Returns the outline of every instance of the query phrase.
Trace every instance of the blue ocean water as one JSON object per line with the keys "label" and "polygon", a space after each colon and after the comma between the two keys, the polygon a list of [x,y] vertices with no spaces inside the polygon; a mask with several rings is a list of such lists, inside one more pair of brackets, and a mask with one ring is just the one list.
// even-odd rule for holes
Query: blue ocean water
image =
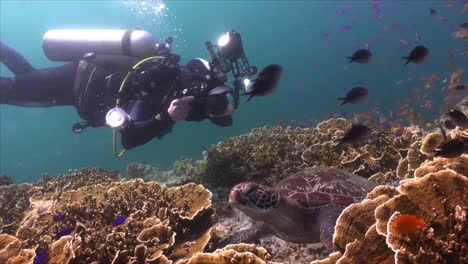
{"label": "blue ocean water", "polygon": [[[206,40],[214,41],[226,31],[234,29],[242,34],[245,50],[250,62],[260,68],[274,62],[284,66],[285,73],[277,92],[267,97],[255,98],[247,104],[241,104],[234,116],[234,126],[227,128],[220,128],[208,122],[198,123],[179,122],[171,134],[129,152],[124,158],[118,159],[113,156],[111,130],[107,128],[89,129],[80,134],[71,133],[71,125],[80,120],[73,107],[40,108],[24,108],[0,105],[0,172],[12,176],[16,182],[35,181],[43,173],[62,173],[68,170],[88,166],[96,166],[114,169],[124,169],[129,162],[136,160],[167,168],[179,156],[199,158],[204,149],[228,137],[246,133],[255,127],[275,124],[280,121],[287,123],[292,120],[321,120],[331,113],[360,112],[377,107],[390,111],[400,101],[411,94],[412,83],[396,84],[399,80],[415,79],[435,74],[444,79],[457,69],[467,69],[467,56],[461,54],[466,47],[467,41],[449,37],[467,17],[460,12],[464,1],[454,1],[455,8],[448,8],[445,1],[377,1],[382,4],[380,12],[371,6],[373,1],[153,1],[33,1],[1,0],[0,5],[0,39],[19,50],[37,69],[61,64],[47,60],[42,49],[42,36],[48,29],[82,28],[125,29],[141,27],[162,39],[169,35],[174,36],[175,51],[181,55],[183,63],[194,57],[209,57],[204,45]],[[357,85],[364,85],[370,90],[371,98],[367,104],[339,107],[335,99],[342,96],[345,90]],[[404,66],[400,57],[407,55],[415,43],[417,33],[421,38],[418,43],[430,48],[431,56],[424,64]],[[345,58],[367,43],[374,54],[372,63],[364,65],[349,64]],[[448,67],[449,53],[453,49],[456,54],[454,66]],[[431,6],[445,19],[436,19],[428,13]],[[0,68],[0,76],[12,76],[2,64]],[[438,110],[427,111],[428,121]],[[408,42],[410,46],[400,48],[401,40]],[[442,98],[429,98],[437,102]]]}

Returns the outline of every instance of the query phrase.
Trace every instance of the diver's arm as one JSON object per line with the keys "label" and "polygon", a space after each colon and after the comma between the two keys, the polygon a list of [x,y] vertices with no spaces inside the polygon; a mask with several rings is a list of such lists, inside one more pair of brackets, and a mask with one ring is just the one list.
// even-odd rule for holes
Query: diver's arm
{"label": "diver's arm", "polygon": [[162,138],[166,134],[172,131],[172,127],[174,126],[174,122],[166,111],[163,111],[153,118],[148,120],[132,122],[122,132],[122,136],[121,140],[122,144],[125,149],[131,149],[145,144],[150,141],[155,137]]}

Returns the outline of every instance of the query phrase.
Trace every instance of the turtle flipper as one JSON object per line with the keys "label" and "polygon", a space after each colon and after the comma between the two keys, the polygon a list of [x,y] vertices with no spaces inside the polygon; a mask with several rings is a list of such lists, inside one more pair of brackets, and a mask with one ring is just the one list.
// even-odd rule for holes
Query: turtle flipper
{"label": "turtle flipper", "polygon": [[267,229],[264,224],[265,223],[258,223],[248,229],[240,231],[229,236],[225,238],[218,242],[218,244],[214,247],[218,248],[222,248],[230,244],[245,243],[252,242],[259,239],[260,238],[268,233]]}
{"label": "turtle flipper", "polygon": [[329,250],[333,250],[333,236],[335,229],[336,221],[339,216],[344,208],[339,206],[325,206],[317,209],[317,215],[320,228],[320,238],[322,242],[326,245]]}

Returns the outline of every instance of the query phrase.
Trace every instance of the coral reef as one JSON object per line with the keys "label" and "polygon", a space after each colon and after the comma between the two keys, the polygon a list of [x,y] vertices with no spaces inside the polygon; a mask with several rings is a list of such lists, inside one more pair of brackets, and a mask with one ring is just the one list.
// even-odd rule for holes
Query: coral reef
{"label": "coral reef", "polygon": [[127,173],[130,178],[141,178],[147,181],[155,181],[165,186],[171,187],[180,185],[185,184],[191,182],[200,182],[200,176],[199,167],[197,163],[191,159],[187,158],[179,158],[173,165],[171,169],[167,170],[163,170],[157,167],[152,166],[143,164],[139,162],[133,162],[127,165]]}
{"label": "coral reef", "polygon": [[14,185],[4,186],[0,187],[0,220],[0,233],[5,234],[14,234],[18,227],[20,221],[21,221],[24,214],[31,204],[29,198],[34,194],[39,191],[30,184],[22,184],[18,185],[12,184]]}
{"label": "coral reef", "polygon": [[[461,101],[455,104],[450,108],[455,109],[456,109],[462,112],[467,116],[468,116],[468,97],[465,96]],[[445,113],[438,119],[437,123],[444,124],[447,122],[448,122],[452,123],[447,113]],[[444,130],[448,133],[452,130],[452,128],[448,128],[447,126],[444,126]],[[445,112],[448,112],[449,109],[445,109],[448,110]]]}
{"label": "coral reef", "polygon": [[[309,167],[319,166],[340,168],[377,181],[385,175],[385,181],[391,181],[397,179],[396,170],[399,161],[404,160],[406,167],[400,165],[400,175],[404,177],[426,159],[417,156],[415,142],[421,139],[425,132],[413,127],[405,128],[375,129],[369,139],[361,144],[351,145],[341,149],[336,149],[336,146],[352,123],[342,118],[333,118],[319,124],[316,129],[304,128],[285,128],[281,126],[258,128],[246,135],[231,138],[208,149],[200,170],[207,181],[215,181],[219,184],[230,186],[240,181],[255,181],[265,184],[273,184],[288,175]],[[403,133],[397,135],[398,131]]]}
{"label": "coral reef", "polygon": [[182,263],[189,264],[198,264],[202,263],[207,264],[229,264],[233,263],[252,264],[265,264],[268,257],[268,253],[264,248],[249,244],[238,244],[234,245],[229,245],[222,249],[218,249],[213,253],[198,253],[194,255],[191,259]]}
{"label": "coral reef", "polygon": [[[327,249],[322,243],[312,244],[300,244],[287,242],[271,235],[262,237],[258,244],[267,250],[270,256],[267,263],[308,263],[315,259],[320,259],[327,256]],[[233,210],[228,205],[224,212],[217,210],[217,215],[221,215],[216,223],[213,227],[212,236],[212,240],[214,244],[222,238],[237,231],[250,228],[253,224],[250,218],[243,214]]]}
{"label": "coral reef", "polygon": [[67,175],[51,176],[43,176],[38,182],[34,184],[35,187],[39,187],[42,193],[50,193],[50,194],[62,192],[64,191],[75,190],[81,187],[96,185],[100,184],[105,185],[117,181],[121,180],[119,171],[109,171],[99,168],[90,167],[78,170],[71,171]]}
{"label": "coral reef", "polygon": [[0,186],[10,185],[14,183],[11,177],[10,177],[6,175],[0,175]]}
{"label": "coral reef", "polygon": [[[335,263],[458,263],[465,263],[468,259],[468,227],[467,223],[468,197],[468,177],[450,168],[437,171],[437,167],[433,165],[431,171],[423,168],[439,161],[425,162],[422,167],[417,170],[423,170],[427,173],[417,178],[403,180],[397,188],[386,186],[379,186],[370,193],[366,199],[345,209],[338,219],[334,237],[334,243],[336,248],[342,255]],[[403,214],[415,215],[425,220],[426,225],[416,232],[402,233],[395,229],[393,221]]]}
{"label": "coral reef", "polygon": [[166,188],[154,182],[144,182],[140,179],[121,181],[117,173],[93,168],[73,172],[72,174],[43,179],[36,184],[13,185],[0,187],[0,199],[7,202],[0,204],[1,221],[0,230],[0,263],[32,263],[33,259],[40,257],[46,258],[48,264],[82,263],[199,263],[205,259],[222,258],[228,263],[264,263],[266,256],[266,250],[251,245],[235,246],[206,256],[197,254],[196,260],[191,260],[192,256],[203,251],[210,240],[214,211],[211,207],[211,193],[201,185],[191,183],[176,187]]}

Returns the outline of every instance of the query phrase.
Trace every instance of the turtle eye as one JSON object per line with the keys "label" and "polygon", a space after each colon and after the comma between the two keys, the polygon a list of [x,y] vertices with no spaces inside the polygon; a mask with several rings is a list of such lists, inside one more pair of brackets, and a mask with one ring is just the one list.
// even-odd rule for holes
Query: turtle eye
{"label": "turtle eye", "polygon": [[256,185],[248,185],[250,186],[246,186],[243,191],[244,194],[247,195],[251,195],[256,192],[256,191],[258,188],[258,186]]}

